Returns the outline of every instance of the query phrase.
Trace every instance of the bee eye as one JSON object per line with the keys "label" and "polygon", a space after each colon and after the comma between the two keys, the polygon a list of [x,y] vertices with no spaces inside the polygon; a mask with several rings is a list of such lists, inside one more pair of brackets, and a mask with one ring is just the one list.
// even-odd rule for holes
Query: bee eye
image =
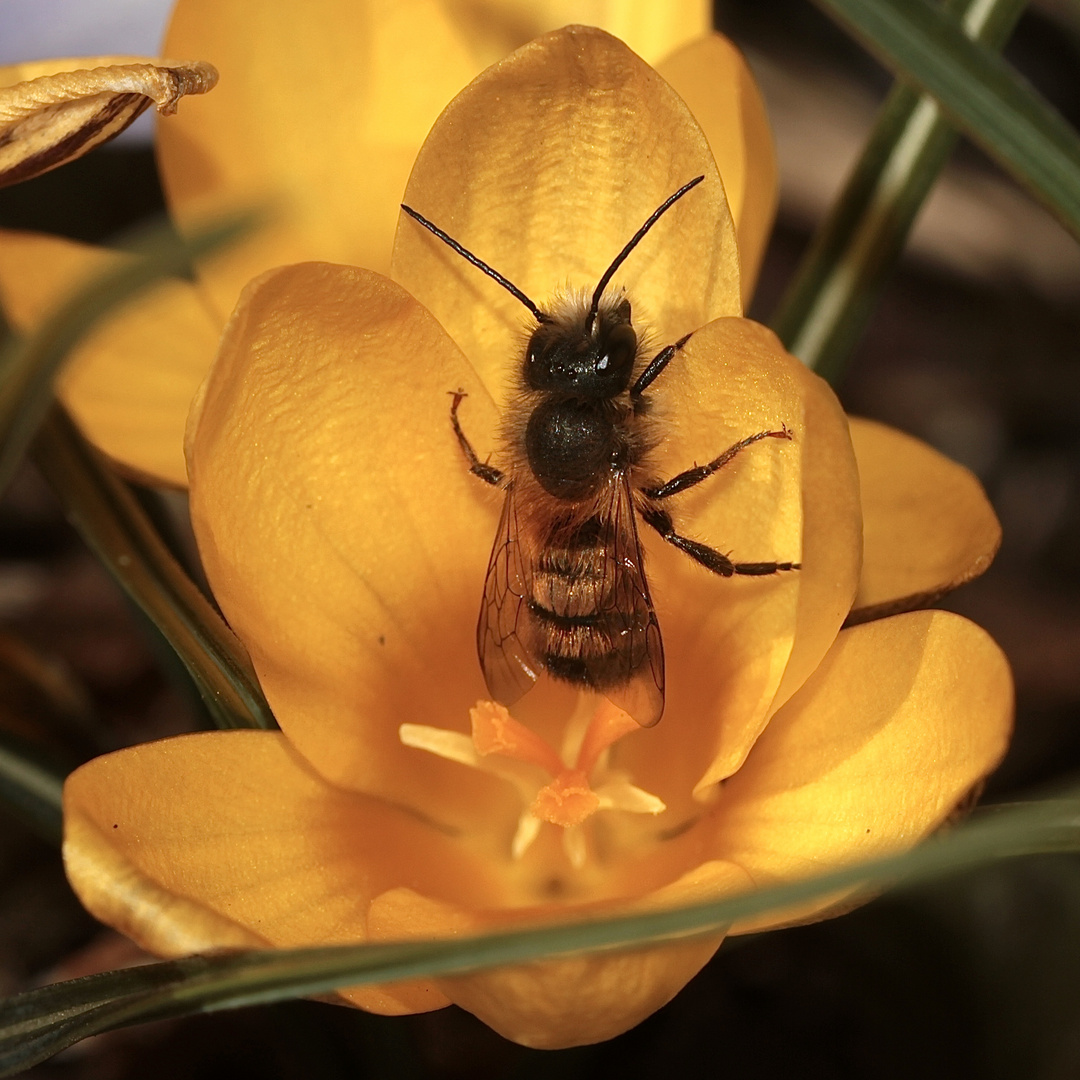
{"label": "bee eye", "polygon": [[608,332],[605,351],[598,362],[597,370],[606,372],[612,370],[618,372],[628,370],[632,367],[637,351],[637,336],[629,323],[622,323],[615,326]]}

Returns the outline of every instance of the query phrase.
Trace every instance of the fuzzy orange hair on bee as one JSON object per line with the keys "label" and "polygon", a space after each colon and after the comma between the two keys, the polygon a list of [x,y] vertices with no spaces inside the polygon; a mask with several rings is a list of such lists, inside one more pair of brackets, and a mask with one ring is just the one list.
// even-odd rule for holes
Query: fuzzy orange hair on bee
{"label": "fuzzy orange hair on bee", "polygon": [[654,211],[609,265],[592,292],[541,309],[518,287],[415,210],[403,205],[404,212],[522,302],[536,320],[520,364],[517,405],[503,421],[507,469],[481,461],[464,431],[458,413],[466,392],[453,390],[450,422],[472,473],[506,493],[486,575],[477,630],[478,656],[491,697],[509,707],[533,687],[542,673],[583,690],[601,693],[643,726],[653,726],[663,714],[665,690],[664,649],[645,570],[638,519],[699,564],[719,576],[759,576],[800,569],[794,562],[735,562],[714,548],[677,532],[666,501],[710,477],[750,445],[764,438],[791,439],[787,426],[748,435],[704,465],[696,465],[660,483],[649,462],[657,441],[648,420],[649,389],[692,337],[688,334],[649,357],[631,321],[632,303],[622,292],[604,295],[617,270],[666,212],[706,178],[700,175],[679,188]]}

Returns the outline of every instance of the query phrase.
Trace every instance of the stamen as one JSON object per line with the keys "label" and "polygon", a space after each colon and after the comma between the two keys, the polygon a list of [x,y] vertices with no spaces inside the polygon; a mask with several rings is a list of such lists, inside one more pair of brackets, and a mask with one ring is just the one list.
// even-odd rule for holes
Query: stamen
{"label": "stamen", "polygon": [[399,726],[399,738],[402,744],[408,747],[423,750],[450,761],[475,768],[479,771],[499,778],[515,787],[523,801],[531,799],[536,789],[536,779],[529,774],[533,771],[512,760],[484,759],[478,753],[471,737],[461,733],[429,726],[405,723]]}
{"label": "stamen", "polygon": [[563,848],[569,862],[576,871],[583,868],[587,860],[587,850],[585,834],[583,829],[579,827],[569,827],[563,831]]}
{"label": "stamen", "polygon": [[656,796],[622,779],[614,779],[594,789],[600,801],[600,809],[611,809],[634,813],[658,815],[666,810],[666,804]]}
{"label": "stamen", "polygon": [[512,841],[511,850],[512,857],[516,860],[521,858],[531,846],[539,834],[542,824],[541,820],[530,811],[525,811],[519,819],[518,826]]}
{"label": "stamen", "polygon": [[399,726],[399,738],[402,744],[408,747],[425,750],[445,759],[477,768],[480,764],[477,752],[472,739],[461,733],[429,726],[404,723]]}

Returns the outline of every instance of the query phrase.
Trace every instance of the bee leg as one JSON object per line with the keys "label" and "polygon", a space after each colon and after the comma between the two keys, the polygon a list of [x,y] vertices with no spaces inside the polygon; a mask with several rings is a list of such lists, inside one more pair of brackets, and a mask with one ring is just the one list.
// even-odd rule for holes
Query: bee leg
{"label": "bee leg", "polygon": [[639,398],[646,388],[659,376],[674,357],[684,346],[693,334],[689,332],[673,344],[665,347],[653,358],[631,388],[631,399]]}
{"label": "bee leg", "polygon": [[734,444],[706,465],[695,466],[678,474],[662,485],[644,490],[644,494],[649,498],[655,500],[665,499],[696,485],[723,467],[736,457],[743,449],[764,438],[779,438],[791,440],[792,435],[785,425],[778,431],[763,431],[747,437]]}
{"label": "bee leg", "polygon": [[457,413],[462,399],[467,396],[463,390],[449,392],[453,398],[451,409],[451,420],[454,432],[469,464],[471,472],[490,485],[497,486],[503,482],[504,474],[501,470],[485,462],[481,462],[471,444],[461,428]]}
{"label": "bee leg", "polygon": [[734,575],[764,576],[780,572],[801,569],[801,564],[790,562],[735,563],[727,556],[709,546],[676,533],[670,516],[665,510],[650,506],[642,510],[642,519],[660,534],[663,539],[689,556],[707,569],[723,577],[730,577]]}

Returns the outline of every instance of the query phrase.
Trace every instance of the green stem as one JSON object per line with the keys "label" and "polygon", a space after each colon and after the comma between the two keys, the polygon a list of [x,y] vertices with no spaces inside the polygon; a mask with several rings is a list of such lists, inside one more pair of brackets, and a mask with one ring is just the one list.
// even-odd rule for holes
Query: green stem
{"label": "green stem", "polygon": [[242,644],[170,554],[128,487],[114,474],[97,450],[87,442],[63,408],[54,404],[41,426],[33,447],[33,460],[61,501],[67,515],[107,570],[161,631],[193,677],[214,720],[221,727],[277,728]]}
{"label": "green stem", "polygon": [[59,845],[62,835],[62,793],[64,778],[63,772],[50,763],[45,762],[33,748],[8,733],[0,732],[0,801],[46,840]]}
{"label": "green stem", "polygon": [[[771,325],[789,350],[833,384],[838,379],[877,302],[885,282],[898,259],[913,222],[955,145],[957,134],[932,97],[899,83],[888,96],[865,148],[834,207],[817,232],[773,318]],[[946,0],[945,11],[955,17],[968,35],[994,49],[1002,48],[1025,5],[1024,0]]]}

